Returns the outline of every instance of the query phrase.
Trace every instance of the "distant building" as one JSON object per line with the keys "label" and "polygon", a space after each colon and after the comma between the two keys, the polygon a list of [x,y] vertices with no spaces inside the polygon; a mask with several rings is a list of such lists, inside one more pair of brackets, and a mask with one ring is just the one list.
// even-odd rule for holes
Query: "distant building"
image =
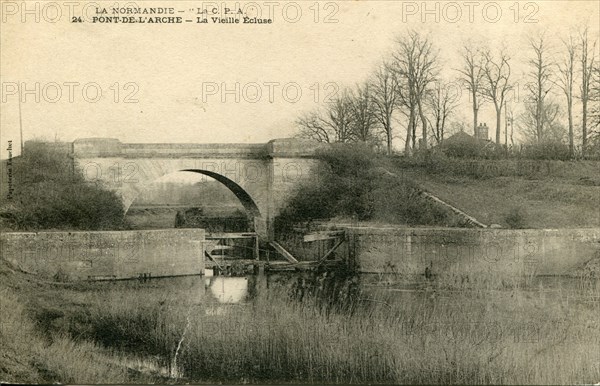
{"label": "distant building", "polygon": [[497,145],[489,139],[489,127],[485,124],[480,124],[475,131],[476,136],[472,136],[463,131],[461,131],[452,135],[443,141],[441,147],[446,155],[459,158],[475,158],[485,156],[489,151],[493,151],[499,145]]}
{"label": "distant building", "polygon": [[486,142],[489,138],[489,129],[486,123],[482,124],[480,123],[477,127],[475,131],[475,138],[481,140],[485,140]]}
{"label": "distant building", "polygon": [[470,135],[463,131],[461,131],[452,135],[444,140],[443,144],[449,145],[452,144],[465,144],[463,143],[472,144],[477,144],[477,142],[476,138]]}
{"label": "distant building", "polygon": [[444,140],[444,143],[450,143],[448,144],[459,143],[463,143],[480,144],[484,145],[490,142],[489,135],[489,128],[486,123],[478,125],[475,131],[475,135],[473,136],[469,134],[462,130],[452,135]]}

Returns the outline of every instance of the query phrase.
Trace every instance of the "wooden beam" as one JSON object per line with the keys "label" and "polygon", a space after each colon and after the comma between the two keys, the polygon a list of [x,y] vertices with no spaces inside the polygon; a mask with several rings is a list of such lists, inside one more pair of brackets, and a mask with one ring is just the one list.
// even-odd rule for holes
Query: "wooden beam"
{"label": "wooden beam", "polygon": [[258,261],[260,258],[260,249],[259,240],[258,236],[256,236],[254,242],[254,259]]}
{"label": "wooden beam", "polygon": [[230,250],[236,248],[233,246],[219,245],[215,245],[217,246],[211,247],[211,251],[218,250]]}
{"label": "wooden beam", "polygon": [[208,259],[216,264],[219,269],[220,270],[222,271],[223,269],[218,262],[214,259],[212,255],[206,251],[205,250],[205,255]]}
{"label": "wooden beam", "polygon": [[334,239],[344,235],[345,231],[318,231],[320,232],[315,232],[307,234],[304,237],[304,242],[308,242]]}
{"label": "wooden beam", "polygon": [[320,259],[320,263],[324,261],[346,240],[343,239],[341,239]]}
{"label": "wooden beam", "polygon": [[459,209],[451,205],[428,192],[422,191],[420,194],[448,208],[456,214],[464,218],[467,222],[476,226],[480,228],[487,228],[488,226],[478,221],[478,220]]}
{"label": "wooden beam", "polygon": [[279,244],[274,241],[272,241],[268,243],[279,253],[290,262],[293,263],[298,263],[298,260],[293,257],[295,256],[292,255]]}
{"label": "wooden beam", "polygon": [[208,233],[205,238],[208,240],[223,239],[244,239],[257,237],[257,233]]}
{"label": "wooden beam", "polygon": [[303,241],[306,242],[311,242],[318,241],[329,240],[333,239],[333,238],[326,234],[308,234],[304,236]]}

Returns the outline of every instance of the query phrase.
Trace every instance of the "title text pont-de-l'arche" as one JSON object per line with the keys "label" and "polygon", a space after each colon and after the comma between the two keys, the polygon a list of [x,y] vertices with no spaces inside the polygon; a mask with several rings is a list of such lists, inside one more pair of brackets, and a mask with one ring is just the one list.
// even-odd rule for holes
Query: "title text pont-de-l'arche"
{"label": "title text pont-de-l'arche", "polygon": [[[92,23],[116,23],[129,24],[136,23],[159,24],[179,24],[183,23],[214,24],[273,24],[273,19],[245,15],[241,9],[233,9],[227,8],[220,10],[216,8],[212,9],[201,8],[185,10],[178,10],[174,8],[163,7],[131,8],[111,8],[97,7],[95,14],[91,19]],[[193,13],[194,17],[188,17],[189,13]]]}

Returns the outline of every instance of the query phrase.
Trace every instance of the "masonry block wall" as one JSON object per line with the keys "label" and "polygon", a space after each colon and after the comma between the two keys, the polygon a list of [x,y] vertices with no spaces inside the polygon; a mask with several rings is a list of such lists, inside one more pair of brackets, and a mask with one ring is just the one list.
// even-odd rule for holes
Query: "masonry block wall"
{"label": "masonry block wall", "polygon": [[1,257],[26,272],[61,280],[116,279],[135,278],[145,274],[154,277],[204,274],[204,258],[203,243],[205,235],[204,229],[174,229],[169,230],[74,232],[0,233],[0,244]]}
{"label": "masonry block wall", "polygon": [[355,256],[361,272],[391,272],[409,275],[422,275],[427,267],[437,274],[452,272],[459,273],[505,274],[509,276],[532,275],[567,275],[596,259],[600,259],[600,229],[541,229],[519,230],[491,229],[442,228],[398,228],[348,227],[350,255]]}

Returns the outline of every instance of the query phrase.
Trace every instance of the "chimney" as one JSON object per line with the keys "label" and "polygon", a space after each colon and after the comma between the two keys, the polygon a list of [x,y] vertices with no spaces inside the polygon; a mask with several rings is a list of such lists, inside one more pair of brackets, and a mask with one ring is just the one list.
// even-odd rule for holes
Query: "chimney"
{"label": "chimney", "polygon": [[488,128],[487,124],[483,123],[485,124],[479,124],[477,128],[476,135],[475,137],[480,140],[488,140],[488,132],[489,128]]}

